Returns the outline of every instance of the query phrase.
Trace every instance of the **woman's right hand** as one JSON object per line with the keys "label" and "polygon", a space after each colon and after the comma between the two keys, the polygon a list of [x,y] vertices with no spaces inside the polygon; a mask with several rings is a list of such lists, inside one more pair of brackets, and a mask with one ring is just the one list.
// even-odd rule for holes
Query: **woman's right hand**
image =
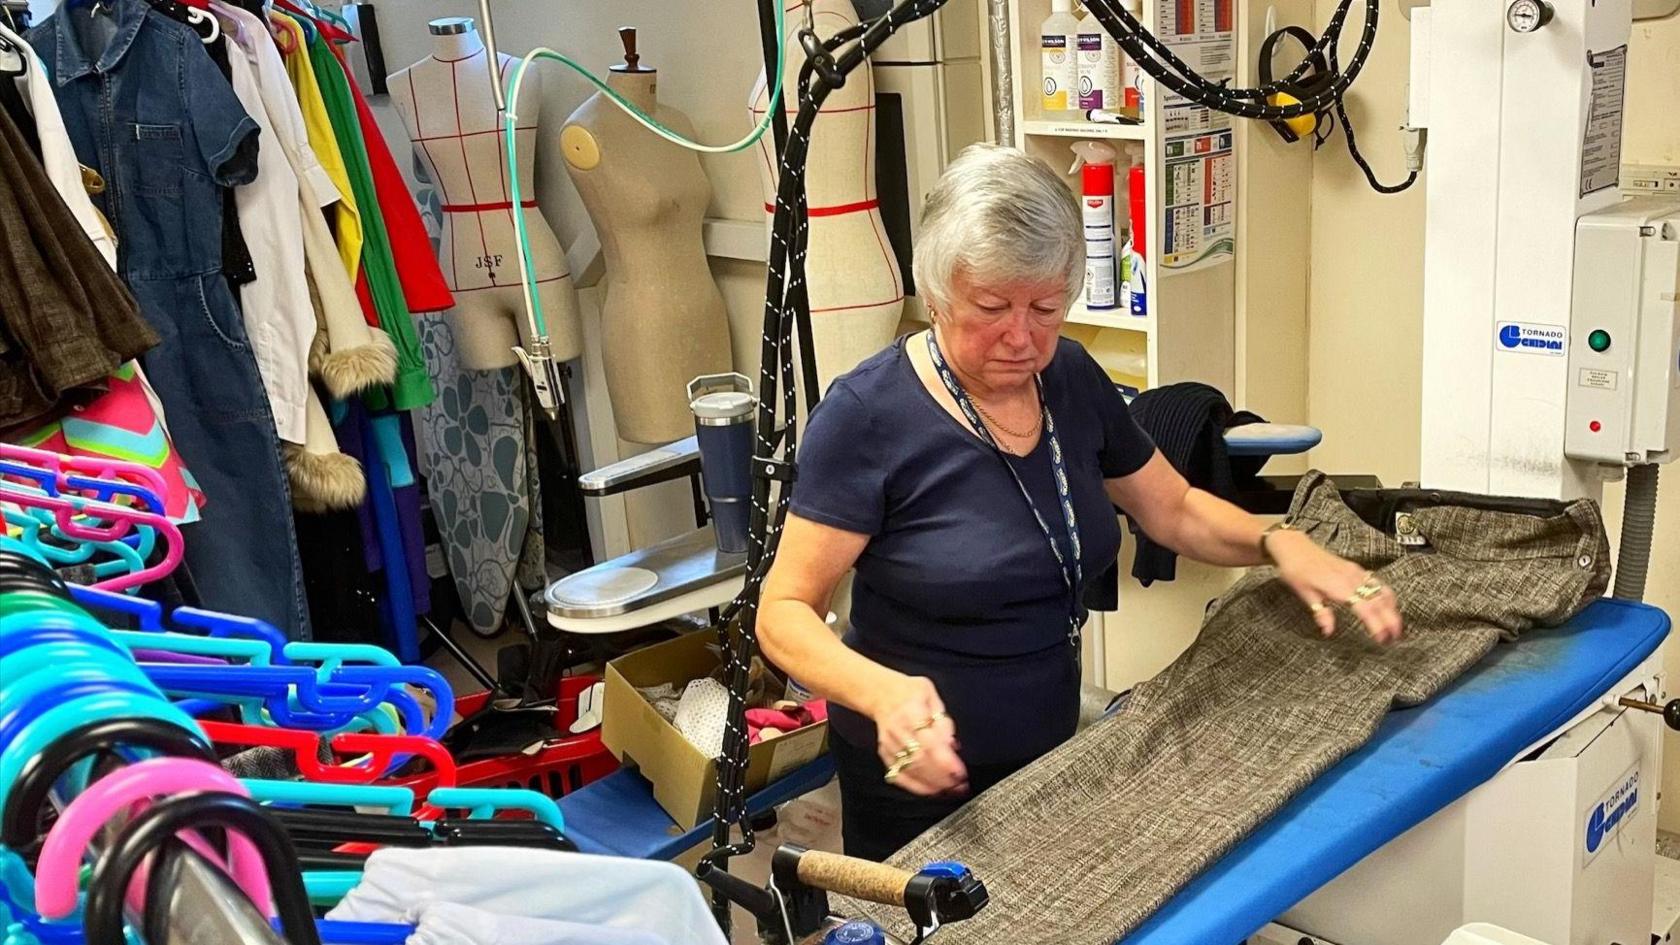
{"label": "woman's right hand", "polygon": [[956,732],[932,681],[924,677],[900,676],[897,682],[880,693],[872,715],[878,730],[878,754],[890,771],[909,745],[919,745],[890,783],[912,793],[925,796],[964,795],[968,790],[968,772],[957,753]]}

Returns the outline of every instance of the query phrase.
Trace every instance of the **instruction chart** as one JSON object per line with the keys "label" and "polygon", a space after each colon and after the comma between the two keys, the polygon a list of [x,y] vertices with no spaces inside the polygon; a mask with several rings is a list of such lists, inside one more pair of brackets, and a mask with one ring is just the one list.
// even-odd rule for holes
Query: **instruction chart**
{"label": "instruction chart", "polygon": [[[1236,168],[1232,117],[1197,104],[1155,83],[1163,97],[1164,179],[1161,266],[1179,271],[1205,265],[1233,255],[1235,247]],[[1159,35],[1186,64],[1212,82],[1235,79],[1233,0],[1170,0],[1162,5]]]}

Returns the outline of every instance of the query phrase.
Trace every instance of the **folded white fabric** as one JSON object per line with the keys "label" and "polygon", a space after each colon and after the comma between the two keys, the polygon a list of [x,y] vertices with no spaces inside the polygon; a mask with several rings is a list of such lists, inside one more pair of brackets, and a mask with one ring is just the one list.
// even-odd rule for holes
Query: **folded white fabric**
{"label": "folded white fabric", "polygon": [[415,923],[417,931],[406,940],[406,945],[666,945],[664,940],[648,932],[607,928],[603,926],[505,915],[449,903],[438,903],[412,910],[402,921]]}
{"label": "folded white fabric", "polygon": [[[327,917],[347,921],[416,923],[425,927],[409,940],[412,945],[440,945],[444,942],[490,945],[565,945],[583,942],[620,945],[727,945],[695,880],[678,866],[662,862],[512,847],[463,847],[428,849],[380,849],[369,857],[361,881]],[[533,919],[560,926],[590,926],[592,938],[546,938],[420,937],[456,927],[448,923],[473,918],[450,908],[437,913],[440,905],[461,906],[503,918],[495,933],[509,936],[570,933],[570,929],[539,929],[512,920]],[[608,937],[609,933],[633,933],[635,938]]]}

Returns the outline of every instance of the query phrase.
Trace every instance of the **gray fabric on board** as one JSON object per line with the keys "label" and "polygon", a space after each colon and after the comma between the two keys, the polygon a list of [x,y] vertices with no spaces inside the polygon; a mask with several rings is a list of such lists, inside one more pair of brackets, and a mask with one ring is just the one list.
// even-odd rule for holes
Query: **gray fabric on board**
{"label": "gray fabric on board", "polygon": [[[1405,640],[1387,649],[1374,645],[1346,610],[1339,610],[1336,637],[1321,638],[1308,611],[1269,568],[1255,568],[1216,603],[1194,644],[1160,675],[1136,687],[1125,707],[975,800],[894,855],[891,864],[913,870],[932,860],[950,858],[969,864],[988,887],[992,903],[977,918],[942,929],[942,943],[1107,943],[1122,938],[1326,769],[1367,741],[1389,708],[1422,703],[1506,639],[1537,625],[1560,624],[1604,592],[1611,560],[1598,508],[1593,502],[1549,503],[1550,515],[1491,510],[1466,504],[1417,509],[1410,516],[1429,544],[1410,548],[1359,518],[1323,473],[1303,478],[1289,516],[1319,544],[1371,569],[1397,590],[1407,626]],[[836,904],[838,914],[868,917],[909,937],[903,912],[847,900]]]}

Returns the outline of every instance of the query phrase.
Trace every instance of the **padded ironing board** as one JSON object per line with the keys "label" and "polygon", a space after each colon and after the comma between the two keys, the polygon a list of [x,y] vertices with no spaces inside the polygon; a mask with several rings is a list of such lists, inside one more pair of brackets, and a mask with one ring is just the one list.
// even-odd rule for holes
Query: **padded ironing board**
{"label": "padded ironing board", "polygon": [[1123,941],[1128,945],[1204,945],[1240,942],[1372,852],[1468,793],[1591,705],[1653,653],[1670,630],[1669,617],[1654,607],[1605,599],[1561,627],[1530,632],[1514,644],[1504,644],[1425,706],[1391,712],[1366,746],[1333,767]]}
{"label": "padded ironing board", "polygon": [[1322,440],[1322,430],[1309,426],[1264,422],[1232,427],[1223,433],[1229,456],[1257,456],[1292,455],[1306,452],[1317,446]]}

